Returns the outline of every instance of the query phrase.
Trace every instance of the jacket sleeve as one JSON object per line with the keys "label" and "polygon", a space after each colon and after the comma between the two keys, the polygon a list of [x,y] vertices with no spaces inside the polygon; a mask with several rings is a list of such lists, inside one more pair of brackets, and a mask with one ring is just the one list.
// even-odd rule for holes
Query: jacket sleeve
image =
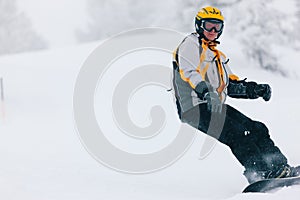
{"label": "jacket sleeve", "polygon": [[188,82],[193,89],[195,89],[198,83],[202,81],[203,81],[201,76],[199,72],[198,73],[197,68],[200,63],[200,55],[201,49],[199,49],[199,43],[197,38],[193,39],[195,38],[191,37],[187,37],[179,47],[178,51],[179,69],[180,76],[184,81]]}

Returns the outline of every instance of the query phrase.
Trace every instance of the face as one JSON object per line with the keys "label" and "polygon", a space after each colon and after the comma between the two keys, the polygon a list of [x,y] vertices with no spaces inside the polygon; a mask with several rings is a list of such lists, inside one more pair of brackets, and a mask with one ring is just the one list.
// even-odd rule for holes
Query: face
{"label": "face", "polygon": [[204,22],[203,20],[202,26],[204,30],[203,34],[204,34],[207,39],[211,41],[215,40],[218,36],[218,35],[223,29],[223,22],[216,20],[205,20]]}
{"label": "face", "polygon": [[219,34],[214,31],[216,30],[212,30],[211,32],[209,32],[205,30],[204,31],[203,33],[208,40],[212,41],[216,39],[218,35]]}

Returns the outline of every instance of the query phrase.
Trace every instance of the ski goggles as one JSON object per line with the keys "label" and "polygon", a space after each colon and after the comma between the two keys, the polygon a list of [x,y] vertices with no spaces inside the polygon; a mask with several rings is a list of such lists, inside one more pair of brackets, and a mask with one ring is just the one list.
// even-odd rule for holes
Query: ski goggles
{"label": "ski goggles", "polygon": [[223,23],[222,21],[214,20],[204,20],[202,23],[202,27],[205,31],[210,32],[214,29],[215,32],[218,33],[222,31],[223,29],[224,24]]}

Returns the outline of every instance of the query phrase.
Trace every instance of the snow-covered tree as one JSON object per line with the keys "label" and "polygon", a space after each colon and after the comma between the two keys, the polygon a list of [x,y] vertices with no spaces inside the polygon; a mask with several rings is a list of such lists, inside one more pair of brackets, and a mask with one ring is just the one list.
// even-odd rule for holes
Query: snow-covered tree
{"label": "snow-covered tree", "polygon": [[[224,13],[226,20],[226,31],[233,37],[239,40],[239,41],[243,47],[245,53],[262,68],[267,70],[279,72],[283,75],[287,75],[278,62],[278,53],[274,51],[281,44],[290,43],[293,38],[293,26],[286,26],[287,19],[291,19],[290,23],[292,24],[293,14],[285,11],[277,6],[278,0],[238,0],[222,1],[213,0],[209,1],[205,0],[204,2],[220,8]],[[293,3],[293,0],[289,0],[285,3],[289,4]]]}
{"label": "snow-covered tree", "polygon": [[34,32],[29,19],[22,13],[19,12],[16,7],[16,0],[0,0],[0,54],[15,53],[24,51],[41,49],[46,47],[46,42],[38,35]]}
{"label": "snow-covered tree", "polygon": [[[299,24],[300,20],[300,1],[296,0],[296,4],[295,2],[296,6],[296,18],[298,23],[296,27],[298,31],[299,34],[300,28]],[[298,38],[300,38],[300,36],[298,33]]]}
{"label": "snow-covered tree", "polygon": [[295,44],[296,50],[300,51],[300,33],[299,35],[300,29],[300,25],[299,27],[300,21],[300,1],[296,0],[296,14],[295,12],[296,17],[296,21],[295,21],[293,26],[295,27],[294,34],[294,38],[295,36],[296,42],[293,44]]}
{"label": "snow-covered tree", "polygon": [[[299,21],[295,22],[295,12],[288,12],[277,4],[282,4],[282,0],[228,0],[224,1],[216,0],[204,0],[200,1],[190,0],[167,0],[163,1],[157,0],[148,1],[144,0],[100,0],[87,0],[88,10],[90,17],[89,25],[85,31],[82,30],[78,32],[78,38],[82,41],[87,41],[101,39],[128,29],[153,26],[169,28],[188,33],[194,31],[194,19],[197,12],[202,6],[215,6],[221,9],[225,17],[226,23],[226,34],[230,35],[234,40],[238,40],[241,45],[244,49],[244,53],[258,65],[266,70],[275,71],[280,73],[286,75],[277,58],[279,53],[276,51],[280,45],[289,43],[294,48],[296,44],[295,39],[299,38],[299,31],[295,32],[295,27],[299,30]],[[285,4],[292,8],[295,2],[297,2],[298,8],[298,18],[300,18],[300,5],[299,0],[286,0]]]}
{"label": "snow-covered tree", "polygon": [[200,7],[199,2],[191,0],[184,1],[180,0],[167,0],[163,1],[159,0],[154,0],[150,1],[146,0],[100,0],[102,1],[94,0],[87,0],[87,9],[90,16],[86,30],[79,30],[77,34],[79,41],[89,41],[103,38],[129,29],[145,27],[157,27],[172,28],[181,31],[193,31],[193,22],[195,15],[195,7]]}
{"label": "snow-covered tree", "polygon": [[270,6],[274,0],[268,0],[262,1],[258,0],[254,0],[248,1],[244,0],[230,8],[234,10],[230,17],[230,24],[231,34],[235,34],[240,40],[243,44],[246,52],[249,56],[251,58],[258,62],[258,63],[262,68],[273,71],[280,71],[275,53],[271,47],[278,42],[284,42],[285,38],[281,34],[283,30],[280,27],[280,18],[283,17],[280,13]]}

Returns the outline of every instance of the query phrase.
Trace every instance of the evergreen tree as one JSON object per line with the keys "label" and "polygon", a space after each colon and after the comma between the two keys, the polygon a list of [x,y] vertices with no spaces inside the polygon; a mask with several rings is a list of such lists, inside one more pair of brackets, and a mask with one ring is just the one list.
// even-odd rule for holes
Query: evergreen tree
{"label": "evergreen tree", "polygon": [[179,31],[193,31],[193,22],[195,15],[195,7],[199,7],[199,2],[189,0],[185,1],[179,0],[167,0],[163,1],[159,0],[154,0],[150,1],[146,0],[100,0],[102,1],[94,0],[87,0],[87,10],[89,14],[89,21],[86,30],[77,30],[77,37],[79,41],[89,41],[102,39],[117,33],[131,29],[145,27],[158,27],[175,29]]}
{"label": "evergreen tree", "polygon": [[300,33],[299,35],[300,29],[300,25],[299,27],[300,21],[300,1],[296,0],[296,15],[295,13],[296,17],[296,21],[294,22],[294,26],[292,27],[295,27],[294,32],[294,38],[297,40],[294,42],[296,49],[296,50],[300,51]]}
{"label": "evergreen tree", "polygon": [[221,9],[226,17],[226,25],[228,34],[237,39],[243,47],[245,53],[262,68],[266,70],[278,72],[286,77],[286,74],[278,62],[276,52],[272,51],[276,45],[289,42],[291,35],[291,27],[283,28],[283,24],[285,24],[289,14],[282,11],[272,6],[277,0],[263,0],[265,1],[257,0],[232,0],[220,3],[220,1],[215,0],[210,2],[210,5],[218,7]]}
{"label": "evergreen tree", "polygon": [[[281,73],[283,75],[287,75],[283,67],[279,64],[277,52],[274,51],[279,48],[280,44],[291,44],[291,47],[297,47],[295,40],[300,41],[298,32],[300,19],[300,4],[298,0],[287,0],[286,3],[290,5],[296,2],[298,7],[298,14],[297,12],[298,21],[295,22],[296,14],[292,12],[288,12],[274,5],[282,0],[228,0],[224,1],[214,0],[205,0],[201,1],[187,0],[167,0],[163,1],[157,0],[148,1],[144,0],[100,0],[88,0],[88,12],[90,15],[90,20],[89,25],[86,31],[79,31],[78,36],[79,40],[86,41],[102,39],[119,32],[134,28],[147,27],[151,26],[169,28],[188,33],[194,31],[194,19],[197,12],[201,7],[208,6],[215,6],[222,10],[224,16],[226,21],[226,34],[230,36],[233,40],[238,40],[242,46],[245,54],[259,66],[264,69]],[[287,24],[287,19],[292,23]]]}
{"label": "evergreen tree", "polygon": [[46,47],[46,42],[33,31],[31,24],[28,18],[22,13],[18,12],[16,5],[16,0],[0,0],[0,54],[15,53],[24,51],[41,49]]}

